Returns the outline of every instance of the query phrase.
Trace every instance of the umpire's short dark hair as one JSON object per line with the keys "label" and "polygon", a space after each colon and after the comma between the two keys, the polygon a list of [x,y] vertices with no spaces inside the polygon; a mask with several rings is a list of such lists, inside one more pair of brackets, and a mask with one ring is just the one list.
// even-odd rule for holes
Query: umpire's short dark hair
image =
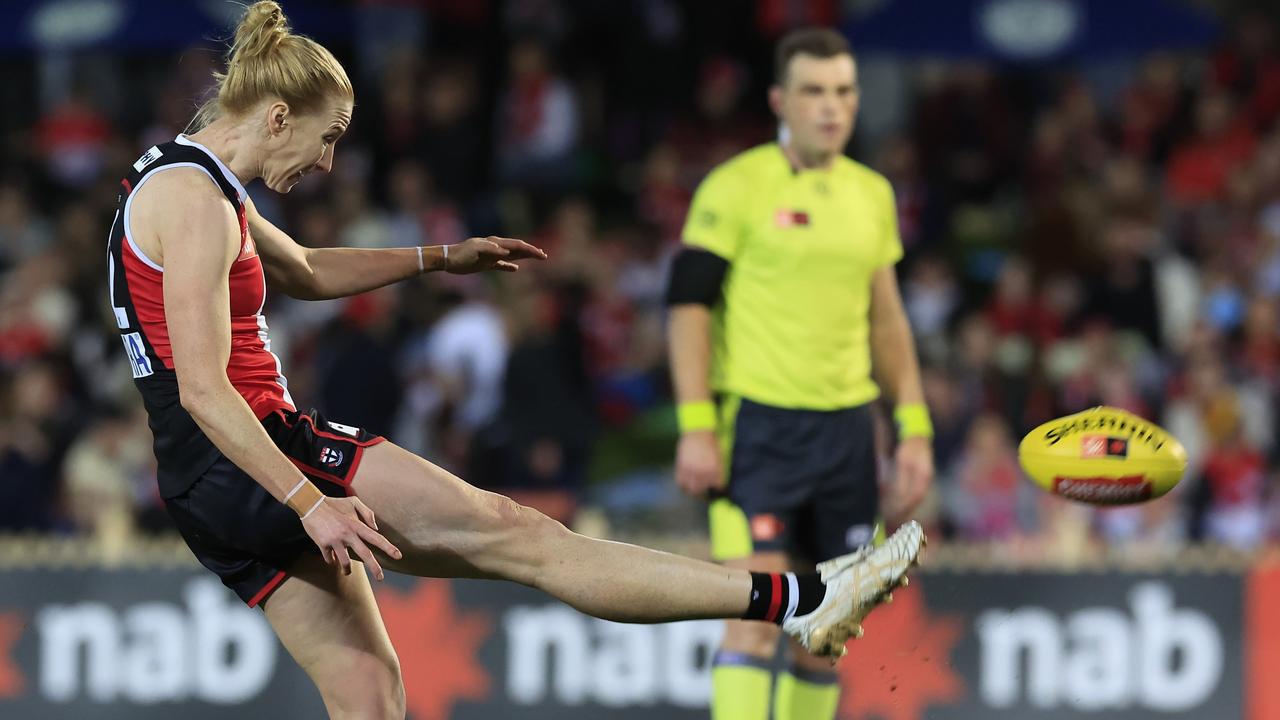
{"label": "umpire's short dark hair", "polygon": [[799,54],[811,55],[819,58],[829,58],[844,54],[854,56],[851,45],[842,34],[829,28],[802,28],[790,32],[779,41],[775,51],[775,81],[779,86],[786,83],[790,60]]}

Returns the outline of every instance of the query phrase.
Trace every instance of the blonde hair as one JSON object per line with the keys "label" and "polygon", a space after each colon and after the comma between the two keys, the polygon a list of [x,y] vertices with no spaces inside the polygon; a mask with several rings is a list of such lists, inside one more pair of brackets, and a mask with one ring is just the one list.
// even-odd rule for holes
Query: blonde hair
{"label": "blonde hair", "polygon": [[331,52],[310,38],[292,33],[280,5],[272,0],[263,0],[249,6],[237,27],[232,45],[228,53],[226,73],[214,73],[216,94],[203,104],[192,121],[189,131],[202,129],[219,117],[239,115],[249,110],[264,99],[278,97],[299,113],[317,110],[326,99],[333,97],[354,98],[354,91],[346,72]]}

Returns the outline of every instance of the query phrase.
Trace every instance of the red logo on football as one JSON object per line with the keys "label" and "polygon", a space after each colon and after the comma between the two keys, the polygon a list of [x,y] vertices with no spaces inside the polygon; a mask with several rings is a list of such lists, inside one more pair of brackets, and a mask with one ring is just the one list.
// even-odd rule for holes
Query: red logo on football
{"label": "red logo on football", "polygon": [[783,522],[773,514],[760,514],[752,516],[750,524],[752,539],[758,541],[771,541],[780,536],[785,526]]}
{"label": "red logo on football", "polygon": [[1106,436],[1096,435],[1084,435],[1081,439],[1081,455],[1085,458],[1106,457],[1107,441]]}
{"label": "red logo on football", "polygon": [[1127,504],[1145,501],[1152,497],[1152,485],[1142,474],[1116,477],[1068,477],[1058,476],[1054,478],[1053,492],[1067,498],[1094,504]]}
{"label": "red logo on football", "polygon": [[1124,438],[1111,437],[1102,435],[1082,435],[1081,440],[1081,454],[1082,458],[1127,457],[1128,440]]}

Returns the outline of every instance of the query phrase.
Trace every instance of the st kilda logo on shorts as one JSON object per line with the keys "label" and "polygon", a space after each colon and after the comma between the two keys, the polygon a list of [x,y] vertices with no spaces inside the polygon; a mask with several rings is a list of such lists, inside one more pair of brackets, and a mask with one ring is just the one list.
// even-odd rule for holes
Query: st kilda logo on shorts
{"label": "st kilda logo on shorts", "polygon": [[342,463],[344,456],[342,451],[331,447],[326,447],[322,449],[319,458],[321,463],[327,466],[335,467]]}

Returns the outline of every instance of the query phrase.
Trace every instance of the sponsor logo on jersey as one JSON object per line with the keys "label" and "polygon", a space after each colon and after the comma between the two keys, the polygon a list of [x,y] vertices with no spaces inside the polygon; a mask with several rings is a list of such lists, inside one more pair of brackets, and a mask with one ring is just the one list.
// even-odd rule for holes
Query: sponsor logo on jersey
{"label": "sponsor logo on jersey", "polygon": [[150,360],[147,355],[139,332],[133,332],[121,336],[131,367],[132,377],[136,379],[153,375],[154,371]]}
{"label": "sponsor logo on jersey", "polygon": [[781,228],[803,227],[810,225],[810,217],[808,213],[803,211],[788,209],[779,209],[775,211],[774,219],[776,227]]}
{"label": "sponsor logo on jersey", "polygon": [[146,167],[158,159],[162,156],[162,151],[156,146],[152,146],[149,150],[144,153],[133,165],[134,170],[140,173]]}

